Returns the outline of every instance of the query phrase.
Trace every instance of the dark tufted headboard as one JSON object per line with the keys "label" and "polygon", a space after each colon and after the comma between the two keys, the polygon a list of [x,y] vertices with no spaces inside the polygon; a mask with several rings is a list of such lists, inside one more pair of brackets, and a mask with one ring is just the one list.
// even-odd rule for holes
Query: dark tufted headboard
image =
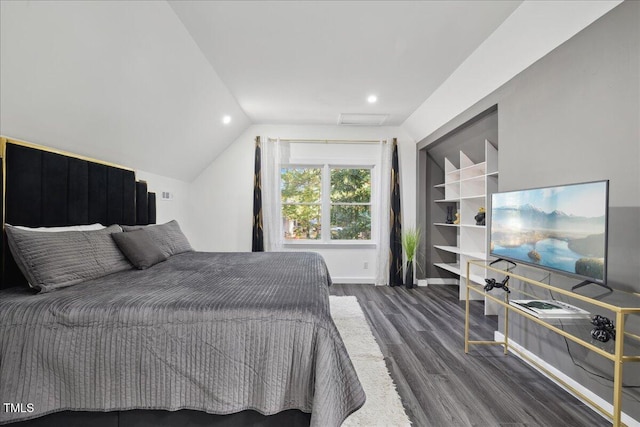
{"label": "dark tufted headboard", "polygon": [[58,226],[99,223],[104,225],[119,224],[131,225],[155,223],[155,193],[147,193],[147,182],[136,182],[135,172],[128,168],[17,140],[0,137],[0,146],[2,158],[2,185],[3,191],[2,204],[3,222],[2,245],[2,278],[0,288],[25,285],[26,281],[14,261],[7,244],[4,223],[31,227]]}

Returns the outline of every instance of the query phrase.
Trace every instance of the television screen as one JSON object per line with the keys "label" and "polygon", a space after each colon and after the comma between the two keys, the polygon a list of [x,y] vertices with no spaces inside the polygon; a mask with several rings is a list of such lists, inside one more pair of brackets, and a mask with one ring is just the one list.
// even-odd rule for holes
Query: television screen
{"label": "television screen", "polygon": [[606,284],[607,226],[608,196],[608,181],[593,182],[508,192],[494,193],[492,199],[490,223],[491,231],[490,252],[492,256],[522,263],[529,264],[579,277],[600,284]]}

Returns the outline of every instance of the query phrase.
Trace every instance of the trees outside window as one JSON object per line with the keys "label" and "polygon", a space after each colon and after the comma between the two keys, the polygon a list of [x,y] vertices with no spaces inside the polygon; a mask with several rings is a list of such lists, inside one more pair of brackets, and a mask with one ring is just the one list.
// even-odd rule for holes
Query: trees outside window
{"label": "trees outside window", "polygon": [[330,197],[331,205],[330,209],[331,229],[331,239],[346,240],[371,240],[371,169],[337,168],[330,168],[331,192]]}
{"label": "trees outside window", "polygon": [[282,215],[284,236],[285,240],[298,239],[317,240],[321,238],[321,232],[322,226],[321,219],[322,169],[310,167],[289,167],[281,169],[281,187]]}
{"label": "trees outside window", "polygon": [[371,240],[372,218],[371,220],[372,205],[371,188],[372,172],[371,167],[344,167],[325,165],[321,166],[290,166],[281,169],[281,196],[284,240],[311,240],[323,242],[334,240]]}

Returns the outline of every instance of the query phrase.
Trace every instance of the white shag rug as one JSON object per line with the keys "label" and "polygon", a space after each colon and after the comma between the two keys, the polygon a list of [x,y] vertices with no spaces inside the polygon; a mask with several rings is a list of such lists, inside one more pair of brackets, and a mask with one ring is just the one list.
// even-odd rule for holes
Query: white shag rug
{"label": "white shag rug", "polygon": [[330,296],[330,302],[331,314],[344,342],[366,395],[366,401],[362,408],[354,413],[344,421],[343,427],[360,427],[387,426],[398,427],[411,425],[402,404],[394,383],[387,369],[380,349],[370,329],[363,312],[355,296]]}

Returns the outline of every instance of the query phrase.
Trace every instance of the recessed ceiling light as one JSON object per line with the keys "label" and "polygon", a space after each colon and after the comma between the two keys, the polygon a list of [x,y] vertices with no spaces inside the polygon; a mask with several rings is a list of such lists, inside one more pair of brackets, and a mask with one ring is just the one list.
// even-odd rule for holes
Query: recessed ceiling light
{"label": "recessed ceiling light", "polygon": [[227,115],[225,115],[222,120],[223,123],[225,124],[229,124],[231,121],[231,116]]}
{"label": "recessed ceiling light", "polygon": [[369,95],[367,99],[368,102],[371,103],[375,103],[377,100],[377,96],[375,95]]}

